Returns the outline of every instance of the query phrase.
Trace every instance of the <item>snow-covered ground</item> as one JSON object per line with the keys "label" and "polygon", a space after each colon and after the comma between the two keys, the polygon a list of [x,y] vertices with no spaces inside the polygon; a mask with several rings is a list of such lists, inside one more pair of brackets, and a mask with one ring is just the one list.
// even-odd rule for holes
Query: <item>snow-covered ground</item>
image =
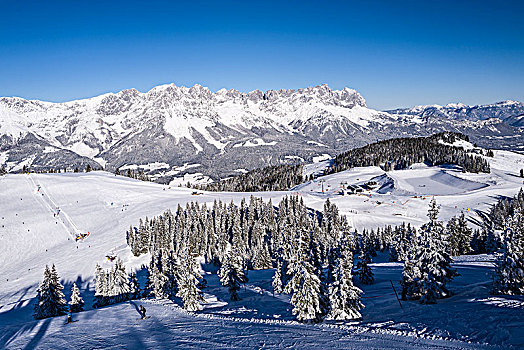
{"label": "snow-covered ground", "polygon": [[[58,174],[11,174],[0,178],[0,347],[91,348],[195,347],[220,348],[270,347],[405,348],[479,348],[478,343],[523,347],[524,299],[516,297],[493,297],[488,294],[492,264],[489,256],[461,257],[455,264],[461,274],[451,285],[456,295],[435,305],[423,306],[415,302],[404,303],[401,309],[392,293],[391,283],[400,280],[401,266],[379,257],[373,266],[377,283],[362,287],[365,292],[363,322],[338,324],[304,325],[292,321],[287,297],[270,294],[270,271],[249,272],[250,281],[239,302],[229,302],[226,290],[217,286],[216,275],[206,275],[210,285],[205,291],[210,302],[202,313],[196,316],[188,314],[166,301],[136,301],[145,304],[152,319],[136,322],[138,315],[132,302],[74,315],[80,321],[65,327],[63,318],[34,321],[31,312],[45,264],[55,264],[65,286],[67,297],[72,283],[77,282],[90,310],[93,292],[93,275],[96,262],[108,269],[111,264],[105,257],[111,252],[122,258],[129,270],[138,269],[149,260],[148,256],[133,257],[125,242],[125,231],[142,217],[158,215],[166,209],[192,201],[211,203],[216,199],[238,202],[251,193],[206,193],[192,196],[193,190],[135,180],[103,172]],[[442,207],[441,219],[446,220],[463,209],[473,226],[480,219],[476,210],[485,211],[501,196],[514,196],[523,184],[517,173],[524,165],[524,155],[495,150],[495,158],[490,159],[492,174],[465,174],[452,167],[428,167],[417,164],[410,169],[385,173],[377,167],[359,168],[323,177],[299,186],[289,192],[254,193],[277,204],[283,196],[292,193],[301,195],[308,206],[321,210],[326,198],[330,198],[357,229],[381,227],[406,221],[418,226],[425,222],[429,196],[434,195]],[[342,183],[363,184],[372,179],[379,183],[379,187],[361,194],[338,195]],[[74,242],[75,233],[90,233],[84,242]],[[472,346],[463,341],[476,342]],[[325,191],[321,193],[322,179]]]}

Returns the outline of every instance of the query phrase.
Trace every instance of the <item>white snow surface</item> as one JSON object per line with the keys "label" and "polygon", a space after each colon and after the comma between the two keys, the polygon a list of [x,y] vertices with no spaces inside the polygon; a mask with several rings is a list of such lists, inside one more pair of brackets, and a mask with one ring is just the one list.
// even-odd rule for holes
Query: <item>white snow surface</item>
{"label": "white snow surface", "polygon": [[[272,270],[250,271],[248,285],[240,294],[242,301],[230,302],[225,288],[220,288],[215,273],[204,265],[209,286],[204,291],[209,302],[200,314],[188,314],[170,301],[140,300],[92,310],[94,268],[97,262],[107,269],[112,265],[105,257],[111,251],[123,260],[130,272],[149,262],[149,256],[134,257],[126,243],[125,231],[145,216],[151,217],[190,201],[210,204],[216,199],[238,202],[252,193],[204,193],[193,197],[194,190],[140,181],[99,171],[87,173],[37,174],[9,174],[0,178],[0,346],[11,349],[26,348],[325,348],[483,348],[485,343],[501,348],[524,347],[523,297],[489,296],[493,257],[488,255],[460,257],[454,262],[460,274],[451,284],[454,296],[429,306],[407,301],[400,308],[391,288],[390,279],[398,289],[402,266],[397,263],[387,263],[386,256],[378,256],[372,265],[376,281],[372,286],[359,286],[364,292],[363,321],[326,323],[319,325],[303,325],[292,320],[288,296],[271,294]],[[517,173],[524,165],[524,156],[506,151],[495,151],[495,158],[489,158],[492,174],[468,174],[452,167],[429,167],[417,164],[410,169],[385,173],[377,167],[358,168],[323,177],[296,187],[292,191],[253,193],[278,205],[281,197],[291,193],[301,195],[308,206],[321,211],[326,198],[330,198],[356,229],[373,228],[409,222],[418,227],[425,222],[429,199],[434,195],[441,208],[441,219],[446,220],[464,210],[472,226],[480,221],[477,210],[485,211],[501,196],[514,196],[523,184]],[[63,317],[34,321],[32,315],[37,286],[42,277],[44,265],[54,263],[69,296],[72,282],[76,282],[86,303],[87,311],[74,315],[78,322],[65,326]],[[363,184],[373,178],[383,186],[360,194],[342,196],[337,193],[342,183]],[[152,319],[139,322],[135,306],[143,303]],[[75,232],[91,233],[84,242],[74,242]],[[324,180],[325,193],[320,192],[320,180]]]}

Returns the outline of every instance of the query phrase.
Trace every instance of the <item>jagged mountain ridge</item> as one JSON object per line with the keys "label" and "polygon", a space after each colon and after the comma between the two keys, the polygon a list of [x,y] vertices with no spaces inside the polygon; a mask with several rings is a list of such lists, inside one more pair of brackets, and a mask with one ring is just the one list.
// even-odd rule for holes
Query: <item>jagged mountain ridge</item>
{"label": "jagged mountain ridge", "polygon": [[110,169],[132,165],[161,164],[147,169],[163,182],[185,171],[180,168],[185,164],[193,165],[190,170],[217,178],[232,175],[237,171],[286,162],[311,161],[312,157],[325,153],[333,155],[351,148],[386,138],[402,136],[421,136],[445,130],[466,132],[475,141],[485,139],[484,145],[502,144],[510,136],[520,135],[520,129],[499,118],[460,118],[424,113],[416,113],[416,109],[404,111],[381,112],[367,108],[364,98],[354,89],[332,90],[326,85],[294,90],[271,90],[264,92],[257,90],[248,93],[223,89],[214,93],[198,84],[190,88],[170,84],[158,86],[145,93],[132,89],[106,94],[88,99],[59,103],[44,102],[13,97],[0,97],[0,163],[12,171],[20,170],[23,164],[36,168],[84,166],[89,163],[93,166],[99,164]]}

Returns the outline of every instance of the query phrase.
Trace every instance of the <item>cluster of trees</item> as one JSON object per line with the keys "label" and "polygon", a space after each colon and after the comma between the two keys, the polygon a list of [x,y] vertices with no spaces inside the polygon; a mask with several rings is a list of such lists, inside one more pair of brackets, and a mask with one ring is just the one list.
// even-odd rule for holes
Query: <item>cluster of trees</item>
{"label": "cluster of trees", "polygon": [[462,167],[464,172],[470,172],[477,173],[481,172],[490,173],[490,168],[489,164],[485,159],[480,156],[468,153],[462,148],[449,145],[457,140],[463,140],[468,141],[468,137],[458,133],[444,132],[427,137],[409,138],[396,138],[373,143],[363,147],[350,150],[336,156],[333,163],[329,168],[325,170],[325,174],[329,174],[347,170],[354,167],[379,166],[386,171],[397,169],[404,169],[415,163],[425,162],[431,165],[454,164]]}
{"label": "cluster of trees", "polygon": [[[87,164],[85,169],[80,169],[77,167],[73,168],[75,169],[62,168],[64,169],[59,168],[37,169],[32,169],[26,165],[23,166],[22,172],[25,173],[61,173],[72,172],[76,173],[83,172],[100,171],[104,169],[102,168],[93,168],[88,164]],[[0,172],[1,174],[1,169]]]}
{"label": "cluster of trees", "polygon": [[[356,237],[349,226],[345,216],[340,216],[336,206],[326,201],[323,212],[312,211],[306,207],[302,199],[297,196],[284,197],[276,209],[271,203],[252,196],[248,202],[243,199],[238,207],[232,202],[228,205],[216,200],[211,208],[195,203],[188,203],[184,209],[180,205],[176,212],[166,211],[163,215],[150,219],[141,220],[138,227],[131,227],[127,234],[127,241],[136,256],[149,252],[153,255],[149,268],[149,287],[156,298],[190,295],[189,300],[195,300],[199,294],[198,288],[203,282],[194,265],[194,256],[203,256],[206,261],[220,266],[219,275],[221,284],[228,289],[232,300],[238,300],[240,285],[247,282],[247,270],[276,268],[272,284],[275,293],[290,293],[293,312],[299,321],[318,322],[324,318],[341,319],[359,318],[362,305],[360,301],[361,290],[353,285],[353,253],[356,248]],[[181,280],[189,280],[188,287],[182,287]],[[183,272],[190,275],[182,278],[178,275]],[[192,266],[184,266],[183,261]]]}
{"label": "cluster of trees", "polygon": [[127,274],[125,266],[120,258],[116,258],[114,266],[110,270],[104,271],[97,263],[95,271],[95,302],[93,306],[96,308],[116,303],[139,298],[141,296],[140,291],[140,287],[135,273]]}
{"label": "cluster of trees", "polygon": [[501,250],[498,255],[493,283],[492,294],[524,295],[524,210],[521,210],[508,217],[503,231],[501,235]]}
{"label": "cluster of trees", "polygon": [[71,291],[71,298],[69,304],[69,308],[64,295],[62,291],[64,288],[60,281],[58,274],[54,265],[50,268],[46,265],[44,272],[44,276],[43,280],[39,285],[37,292],[37,303],[34,308],[34,316],[36,319],[40,319],[57,316],[64,315],[70,307],[71,312],[78,312],[83,311],[84,302],[81,296],[78,288],[74,282]]}
{"label": "cluster of trees", "polygon": [[483,231],[486,237],[486,251],[497,251],[496,269],[493,282],[492,294],[524,295],[524,192],[522,188],[517,195],[512,198],[500,198],[497,203],[493,206],[484,221]]}
{"label": "cluster of trees", "polygon": [[303,182],[303,165],[276,165],[252,170],[244,174],[225,179],[221,181],[214,183],[198,186],[195,187],[202,190],[215,191],[240,192],[280,191],[287,190]]}
{"label": "cluster of trees", "polygon": [[524,191],[522,188],[517,195],[512,198],[504,197],[500,198],[495,205],[491,208],[489,213],[487,217],[484,221],[486,226],[490,229],[499,231],[504,229],[508,218],[512,217],[516,213],[520,212],[524,210]]}
{"label": "cluster of trees", "polygon": [[181,247],[177,254],[175,251],[162,248],[154,251],[148,269],[148,273],[144,295],[159,298],[172,298],[179,297],[182,301],[185,309],[189,311],[197,311],[202,309],[201,303],[205,302],[202,296],[201,288],[205,287],[205,281],[199,273],[199,269],[194,256],[192,255],[187,247]]}
{"label": "cluster of trees", "polygon": [[118,167],[115,171],[115,175],[119,175],[143,181],[151,181],[151,179],[146,175],[142,169],[133,170],[129,169],[126,170],[128,171],[121,171]]}

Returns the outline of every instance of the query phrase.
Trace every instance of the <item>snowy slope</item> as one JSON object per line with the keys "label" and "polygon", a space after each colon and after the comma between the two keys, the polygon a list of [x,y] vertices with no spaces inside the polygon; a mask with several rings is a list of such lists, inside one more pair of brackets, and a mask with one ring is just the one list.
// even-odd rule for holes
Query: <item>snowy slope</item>
{"label": "snowy slope", "polygon": [[[341,327],[300,325],[293,323],[286,298],[270,296],[270,271],[250,272],[250,284],[242,296],[245,303],[231,304],[225,301],[227,291],[217,286],[216,275],[209,275],[208,304],[203,313],[207,315],[195,319],[176,309],[170,311],[156,304],[146,306],[153,316],[149,326],[132,322],[137,316],[132,305],[128,303],[78,314],[79,322],[64,328],[62,319],[33,321],[31,316],[37,285],[41,278],[45,264],[55,264],[68,293],[72,282],[79,284],[89,309],[92,301],[94,267],[97,262],[107,269],[112,265],[104,256],[112,252],[123,259],[129,270],[138,269],[149,260],[147,255],[137,258],[132,256],[125,240],[125,231],[145,216],[154,216],[169,208],[192,201],[211,203],[217,198],[225,202],[233,200],[237,203],[250,193],[207,193],[197,196],[190,195],[193,190],[138,181],[103,172],[57,174],[10,174],[0,178],[0,318],[1,340],[12,349],[39,344],[45,347],[63,346],[75,334],[79,335],[71,344],[80,344],[83,340],[92,349],[107,341],[109,345],[124,342],[154,346],[161,341],[187,342],[196,332],[203,347],[214,347],[218,342],[226,347],[256,344],[261,341],[281,346],[354,347],[385,347],[408,348],[412,345],[454,347],[468,347],[465,343],[430,341],[421,338],[441,337],[502,345],[515,344],[524,345],[518,329],[522,324],[522,300],[518,298],[494,299],[488,295],[490,258],[458,262],[462,276],[453,283],[458,296],[428,307],[411,304],[406,310],[397,310],[389,281],[400,280],[401,266],[380,261],[375,266],[377,283],[370,287],[362,286],[366,294],[363,323],[350,324],[353,336],[343,337],[348,330]],[[289,192],[267,192],[253,194],[278,203],[281,197],[290,193],[299,193],[308,206],[321,210],[326,198],[330,198],[356,229],[382,227],[387,224],[399,224],[405,221],[418,226],[425,222],[429,195],[435,195],[438,203],[442,206],[441,219],[446,220],[463,209],[472,225],[480,220],[475,210],[485,211],[501,196],[513,196],[523,186],[522,179],[516,176],[519,169],[524,167],[524,156],[506,151],[495,151],[495,157],[490,160],[492,174],[464,174],[453,168],[414,165],[412,169],[384,173],[381,169],[373,167],[355,169],[323,177],[300,186]],[[392,191],[375,190],[353,195],[336,195],[341,182],[360,184],[385,175]],[[477,310],[506,330],[496,337],[490,327],[487,331],[482,322],[469,320],[468,314]],[[114,328],[115,319],[124,319],[138,335],[124,337]],[[76,243],[73,239],[74,232],[90,233],[85,242]],[[251,322],[251,318],[272,320],[270,324]],[[328,191],[322,193],[319,188],[320,179]],[[238,322],[247,327],[240,332]],[[471,289],[471,283],[475,283],[475,294]],[[239,342],[236,337],[242,337],[246,343]],[[373,298],[385,293],[387,297]],[[282,325],[274,320],[286,321]],[[260,335],[270,333],[271,337]]]}

